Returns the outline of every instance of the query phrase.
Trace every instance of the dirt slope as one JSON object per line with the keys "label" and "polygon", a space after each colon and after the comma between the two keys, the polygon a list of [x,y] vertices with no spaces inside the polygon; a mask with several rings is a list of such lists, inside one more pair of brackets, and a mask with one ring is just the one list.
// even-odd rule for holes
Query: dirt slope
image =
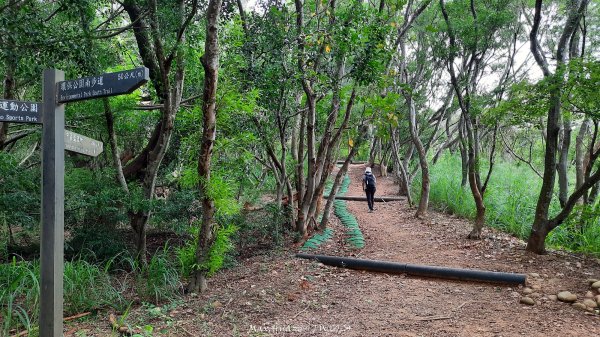
{"label": "dirt slope", "polygon": [[[486,240],[477,241],[466,240],[470,225],[468,221],[433,212],[427,221],[416,220],[405,202],[377,203],[375,213],[367,213],[367,202],[348,202],[348,209],[358,219],[366,241],[365,249],[355,250],[345,245],[343,239],[344,228],[335,220],[332,227],[335,231],[334,238],[312,253],[350,256],[412,263],[524,273],[537,273],[540,277],[529,277],[536,305],[519,304],[524,288],[352,271],[323,266],[317,263],[293,258],[293,250],[248,258],[239,266],[221,273],[211,280],[209,293],[190,298],[170,312],[168,317],[159,317],[149,323],[155,327],[154,336],[522,336],[600,336],[600,316],[577,309],[570,305],[547,298],[561,290],[569,290],[582,298],[589,289],[585,279],[600,278],[600,264],[598,260],[557,252],[539,257],[525,252],[523,243],[506,235],[489,230],[485,231]],[[364,167],[356,164],[349,171],[352,181],[347,195],[362,195],[360,180]],[[394,195],[397,190],[391,179],[378,177],[378,195]],[[87,337],[95,334],[98,328],[89,327]]]}

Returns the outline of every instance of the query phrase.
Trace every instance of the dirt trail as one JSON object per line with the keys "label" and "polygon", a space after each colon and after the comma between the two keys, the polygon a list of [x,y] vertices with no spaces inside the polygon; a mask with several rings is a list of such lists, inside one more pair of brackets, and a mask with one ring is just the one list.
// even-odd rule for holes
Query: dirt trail
{"label": "dirt trail", "polygon": [[[567,304],[550,300],[547,296],[567,289],[582,298],[588,289],[585,279],[600,278],[599,260],[556,252],[541,257],[525,252],[523,243],[509,236],[485,229],[485,240],[473,241],[465,239],[471,226],[468,221],[431,211],[428,221],[414,219],[414,211],[404,202],[377,203],[375,213],[368,213],[367,203],[348,201],[347,208],[358,219],[367,245],[361,250],[352,249],[344,244],[343,227],[334,219],[332,226],[335,232],[334,238],[312,253],[359,257],[411,263],[525,273],[539,273],[539,278],[530,277],[530,286],[541,289],[534,291],[536,305],[530,306],[518,303],[523,292],[522,287],[514,287],[353,271],[324,266],[311,261],[295,259],[293,250],[248,258],[239,266],[220,273],[210,283],[210,292],[188,300],[173,312],[171,326],[162,330],[166,336],[552,336],[600,336],[600,316],[581,311]],[[352,181],[347,195],[363,195],[360,180],[365,166],[353,165],[349,171]],[[378,177],[378,195],[395,195],[397,188],[390,178]]]}

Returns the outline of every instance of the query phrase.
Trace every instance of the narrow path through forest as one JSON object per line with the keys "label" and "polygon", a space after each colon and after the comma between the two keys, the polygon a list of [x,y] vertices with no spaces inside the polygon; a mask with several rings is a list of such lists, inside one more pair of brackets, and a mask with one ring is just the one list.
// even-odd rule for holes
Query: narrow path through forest
{"label": "narrow path through forest", "polygon": [[[507,235],[490,230],[484,232],[486,239],[479,241],[466,240],[470,225],[468,221],[432,211],[427,222],[413,218],[414,211],[403,201],[376,204],[376,212],[368,213],[366,202],[347,201],[347,208],[359,221],[366,243],[364,250],[351,248],[344,241],[344,227],[333,219],[334,237],[310,253],[358,257],[411,263],[523,273],[530,274],[528,286],[534,291],[531,296],[537,303],[532,306],[519,303],[524,287],[434,279],[346,270],[321,265],[315,262],[294,258],[295,250],[252,257],[241,262],[240,266],[224,271],[211,280],[209,292],[189,299],[170,313],[170,326],[162,330],[166,336],[485,336],[600,336],[600,316],[580,310],[571,305],[548,298],[562,290],[569,290],[582,300],[589,288],[585,279],[600,278],[600,262],[596,259],[558,252],[537,256],[524,251],[524,243]],[[352,165],[349,170],[351,182],[347,195],[362,195],[360,179],[364,170],[363,165]],[[397,189],[390,177],[378,177],[378,195],[394,195]],[[162,331],[157,325],[154,331]]]}

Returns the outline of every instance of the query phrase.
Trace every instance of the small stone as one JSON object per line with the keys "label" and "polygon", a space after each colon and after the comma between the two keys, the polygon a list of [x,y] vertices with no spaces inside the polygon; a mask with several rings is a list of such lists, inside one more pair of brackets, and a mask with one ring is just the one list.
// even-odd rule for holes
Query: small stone
{"label": "small stone", "polygon": [[590,285],[595,284],[593,283],[600,281],[597,279],[587,279],[586,282],[587,283]]}
{"label": "small stone", "polygon": [[517,292],[511,292],[511,297],[516,298],[520,297],[520,294]]}
{"label": "small stone", "polygon": [[221,302],[217,301],[216,301],[212,303],[212,307],[215,308],[219,308],[223,306]]}
{"label": "small stone", "polygon": [[592,291],[587,291],[584,297],[587,298],[594,298],[594,295]]}
{"label": "small stone", "polygon": [[523,297],[520,299],[520,303],[522,303],[528,305],[534,305],[535,303],[535,302],[532,298],[528,297]]}
{"label": "small stone", "polygon": [[581,268],[582,266],[583,265],[579,262],[576,262],[576,266],[577,268]]}
{"label": "small stone", "polygon": [[594,289],[598,289],[596,290],[600,289],[600,281],[596,281],[598,282],[595,282],[590,286]]}
{"label": "small stone", "polygon": [[533,293],[533,290],[530,288],[524,288],[523,290],[523,294],[528,295]]}
{"label": "small stone", "polygon": [[576,302],[578,303],[574,303],[571,305],[577,309],[583,310],[587,310],[587,307],[582,303]]}
{"label": "small stone", "polygon": [[540,275],[537,273],[530,273],[529,275],[534,278],[540,278]]}
{"label": "small stone", "polygon": [[535,290],[540,290],[541,288],[542,287],[538,284],[536,284],[532,286],[532,289]]}
{"label": "small stone", "polygon": [[583,302],[583,304],[587,307],[591,308],[595,308],[599,306],[598,305],[593,299],[585,299]]}
{"label": "small stone", "polygon": [[548,295],[548,299],[553,301],[557,301],[558,299],[557,295]]}
{"label": "small stone", "polygon": [[577,295],[573,294],[568,291],[565,291],[558,293],[557,297],[559,301],[570,303],[575,302],[577,299]]}
{"label": "small stone", "polygon": [[542,294],[538,293],[533,293],[529,295],[530,297],[534,298],[538,298],[542,297]]}

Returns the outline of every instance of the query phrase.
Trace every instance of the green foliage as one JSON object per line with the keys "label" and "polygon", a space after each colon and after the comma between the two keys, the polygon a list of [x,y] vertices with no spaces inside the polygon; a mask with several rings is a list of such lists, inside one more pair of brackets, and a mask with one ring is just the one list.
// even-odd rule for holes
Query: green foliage
{"label": "green foliage", "polygon": [[547,242],[552,246],[577,252],[590,253],[600,257],[600,203],[597,202],[593,205],[577,205],[569,217],[564,224],[555,229],[548,235]]}
{"label": "green foliage", "polygon": [[[529,236],[534,217],[537,200],[541,186],[541,179],[533,176],[530,169],[511,162],[497,162],[486,192],[484,201],[486,206],[486,224],[524,239]],[[448,156],[441,157],[437,164],[431,167],[431,183],[430,200],[433,206],[439,209],[468,218],[475,218],[475,205],[468,186],[460,187],[460,173],[461,169],[460,158]],[[550,233],[547,239],[547,244],[551,247],[596,254],[600,254],[600,227],[598,223],[600,219],[599,204],[591,206],[579,207],[572,214],[567,222]],[[550,215],[559,213],[560,208],[558,201],[554,198],[550,208]],[[416,181],[412,186],[421,186]],[[415,188],[415,194],[419,194],[418,188]]]}
{"label": "green foliage", "polygon": [[106,269],[101,269],[99,265],[93,264],[81,259],[65,263],[64,276],[64,298],[65,314],[70,315],[95,310],[107,307],[112,307],[120,309],[126,305],[125,300],[122,294],[125,289],[117,289],[112,284],[112,280]]}
{"label": "green foliage", "polygon": [[538,122],[541,117],[545,116],[548,112],[548,95],[549,85],[547,80],[543,80],[533,85],[527,81],[522,81],[514,84],[510,87],[507,100],[502,100],[497,107],[491,109],[486,117],[489,123],[493,121],[501,121],[509,125],[525,125]]}
{"label": "green foliage", "polygon": [[75,231],[72,238],[67,242],[65,252],[67,256],[73,256],[77,255],[81,260],[90,261],[102,262],[107,261],[123,253],[127,252],[127,248],[122,231],[101,226],[92,227],[84,226]]}
{"label": "green foliage", "polygon": [[594,60],[576,58],[569,62],[567,70],[567,80],[565,84],[565,88],[563,97],[563,101],[567,103],[569,110],[580,113],[592,118],[596,119],[600,118],[600,95],[598,91],[598,85],[600,82],[600,63]]}
{"label": "green foliage", "polygon": [[184,246],[176,248],[176,255],[178,260],[179,272],[181,276],[186,277],[191,276],[197,264],[196,251],[198,246],[199,224],[197,220],[189,229],[190,233],[194,239],[187,242]]}
{"label": "green foliage", "polygon": [[2,336],[9,336],[12,329],[25,330],[30,330],[35,324],[39,309],[39,264],[18,261],[14,258],[10,264],[0,264],[0,284],[4,285],[0,289],[0,315],[3,319],[1,328]]}
{"label": "green foliage", "polygon": [[231,240],[231,236],[237,232],[238,228],[237,226],[229,224],[218,228],[215,234],[215,240],[208,253],[208,258],[204,264],[198,266],[198,268],[207,271],[207,276],[212,276],[223,267],[226,256],[234,247]]}
{"label": "green foliage", "polygon": [[251,255],[257,250],[269,250],[279,248],[285,243],[284,239],[289,233],[289,228],[285,226],[289,221],[288,213],[291,209],[287,208],[278,207],[274,204],[267,204],[263,209],[255,211],[242,213],[233,221],[239,229],[237,233],[233,238],[234,243],[237,249],[237,254],[244,256]]}
{"label": "green foliage", "polygon": [[333,231],[331,228],[327,228],[320,233],[315,233],[311,238],[307,240],[301,248],[301,250],[304,250],[315,249],[322,244],[333,237]]}
{"label": "green foliage", "polygon": [[[355,248],[364,248],[365,242],[362,232],[359,227],[358,220],[347,210],[346,201],[340,200],[334,200],[334,214],[339,218],[343,225],[347,228],[346,235],[346,242]],[[342,195],[346,193],[350,184],[350,179],[348,175],[346,175],[339,190],[339,194]]]}
{"label": "green foliage", "polygon": [[207,276],[211,276],[223,267],[226,260],[230,258],[230,254],[235,247],[232,239],[240,228],[232,224],[226,225],[222,227],[218,227],[215,234],[215,239],[213,244],[209,250],[208,255],[203,264],[198,264],[196,256],[196,251],[198,247],[198,242],[199,224],[197,221],[197,226],[192,227],[191,232],[195,240],[189,242],[184,246],[177,249],[177,256],[179,264],[179,268],[181,275],[188,277],[196,270],[203,270],[207,272]]}
{"label": "green foliage", "polygon": [[37,214],[40,208],[40,201],[39,197],[40,189],[40,178],[39,171],[35,170],[24,170],[19,165],[17,156],[6,152],[0,151],[0,225],[4,226],[19,227],[30,229],[36,226],[39,218]]}
{"label": "green foliage", "polygon": [[[0,329],[0,335],[4,336],[13,335],[7,332],[15,329],[20,330],[30,330],[37,325],[40,301],[39,261],[18,261],[15,257],[9,264],[0,264],[0,291],[0,314],[3,319]],[[112,307],[122,311],[126,303],[124,297],[125,289],[119,289],[112,285],[117,283],[107,272],[110,262],[106,264],[104,268],[98,265],[92,264],[82,260],[75,260],[65,262],[64,277],[64,311],[67,316],[87,311],[92,311],[108,307]]]}
{"label": "green foliage", "polygon": [[200,216],[200,212],[198,198],[198,189],[180,189],[172,188],[170,194],[163,200],[157,200],[153,218],[156,228],[169,229],[179,233],[186,233],[189,227],[190,219]]}
{"label": "green foliage", "polygon": [[177,299],[183,292],[183,286],[177,264],[173,260],[172,253],[167,244],[163,249],[155,252],[147,264],[141,265],[137,260],[131,259],[130,262],[136,276],[135,282],[136,286],[135,290],[142,300],[156,304]]}

